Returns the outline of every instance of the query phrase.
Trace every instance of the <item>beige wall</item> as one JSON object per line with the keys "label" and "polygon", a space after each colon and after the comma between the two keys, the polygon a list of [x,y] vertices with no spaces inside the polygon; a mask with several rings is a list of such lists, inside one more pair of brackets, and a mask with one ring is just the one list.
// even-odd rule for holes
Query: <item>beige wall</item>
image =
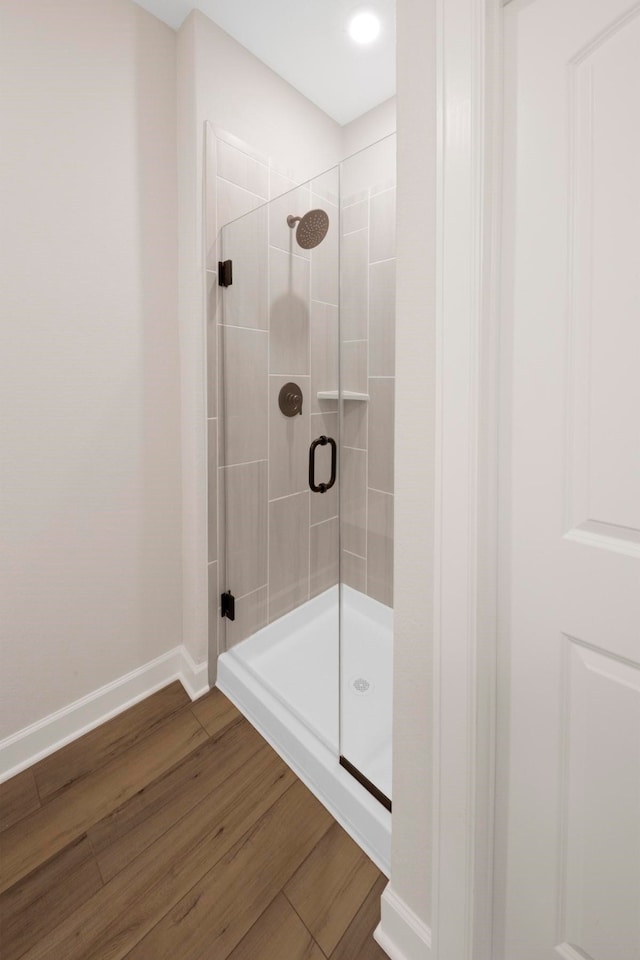
{"label": "beige wall", "polygon": [[301,183],[334,165],[342,158],[342,127],[205,16],[196,11],[188,18],[193,20],[196,48],[197,96],[201,117],[251,144],[292,180]]}
{"label": "beige wall", "polygon": [[1,737],[20,729],[151,660],[181,642],[180,472],[176,254],[175,33],[128,0],[67,0],[61,5],[42,0],[2,0],[0,29],[2,213],[0,219],[1,258],[0,439],[1,476]]}
{"label": "beige wall", "polygon": [[[178,105],[180,121],[179,189],[180,193],[180,305],[182,388],[183,484],[184,642],[196,662],[206,661],[208,622],[218,618],[215,608],[208,612],[208,594],[217,598],[217,559],[207,545],[207,434],[217,429],[207,416],[206,384],[205,245],[203,214],[203,186],[204,126],[206,121],[247,143],[283,175],[299,183],[339,162],[343,153],[342,128],[202,14],[194,10],[178,33]],[[215,664],[209,672],[213,680]]]}

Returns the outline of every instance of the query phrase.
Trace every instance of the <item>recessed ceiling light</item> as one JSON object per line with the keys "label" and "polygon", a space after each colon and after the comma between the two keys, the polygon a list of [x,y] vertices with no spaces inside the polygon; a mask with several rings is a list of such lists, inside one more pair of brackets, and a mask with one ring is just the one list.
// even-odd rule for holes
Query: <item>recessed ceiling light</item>
{"label": "recessed ceiling light", "polygon": [[361,11],[354,15],[350,22],[348,27],[350,36],[356,43],[363,44],[367,44],[373,42],[377,37],[380,31],[381,26],[379,18],[375,14],[370,11]]}

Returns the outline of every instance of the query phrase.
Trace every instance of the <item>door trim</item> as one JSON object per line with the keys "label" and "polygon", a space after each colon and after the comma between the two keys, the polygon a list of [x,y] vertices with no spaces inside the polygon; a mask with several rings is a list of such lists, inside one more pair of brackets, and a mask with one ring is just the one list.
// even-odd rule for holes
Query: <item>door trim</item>
{"label": "door trim", "polygon": [[490,960],[492,955],[494,778],[496,674],[498,484],[498,418],[502,101],[502,0],[437,0],[437,99],[438,119],[436,335],[436,488],[434,668],[433,956],[463,960]]}
{"label": "door trim", "polygon": [[[429,852],[429,890],[423,891],[422,876],[406,850],[405,797],[394,785],[394,841],[391,881],[383,896],[381,922],[375,937],[394,960],[492,960],[492,932],[496,669],[498,482],[498,422],[502,100],[502,0],[435,0],[435,36],[425,36],[422,49],[410,38],[420,26],[420,14],[411,0],[397,0],[403,22],[398,48],[398,62],[413,58],[404,86],[398,88],[400,141],[403,116],[419,115],[418,92],[409,80],[422,76],[424,91],[435,91],[436,120],[435,249],[435,396],[425,395],[435,403],[435,470],[433,619],[416,624],[411,643],[397,643],[393,670],[403,677],[419,667],[411,661],[418,644],[425,644],[429,692],[432,697],[432,728],[416,730],[410,712],[394,707],[394,763],[406,769],[417,749],[430,758],[428,777],[415,782],[411,801],[422,806],[426,823],[419,844]],[[418,145],[412,140],[411,168],[431,169],[435,142],[426,135]],[[404,324],[426,322],[429,305],[402,301]],[[424,223],[412,221],[403,245],[419,244]],[[400,257],[397,282],[414,292],[404,268]],[[427,180],[424,198],[412,198],[421,209],[431,204]],[[396,544],[396,563],[408,544]],[[423,53],[435,45],[435,73],[431,56]]]}

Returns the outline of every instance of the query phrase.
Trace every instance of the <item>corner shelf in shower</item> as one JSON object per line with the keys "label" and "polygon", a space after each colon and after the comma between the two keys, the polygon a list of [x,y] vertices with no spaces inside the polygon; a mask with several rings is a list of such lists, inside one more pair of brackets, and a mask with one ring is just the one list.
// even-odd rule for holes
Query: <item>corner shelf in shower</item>
{"label": "corner shelf in shower", "polygon": [[317,394],[317,400],[339,400],[341,395],[343,400],[352,400],[365,402],[369,401],[369,395],[365,393],[361,393],[345,390],[341,394],[336,390],[331,390],[327,391],[319,391]]}

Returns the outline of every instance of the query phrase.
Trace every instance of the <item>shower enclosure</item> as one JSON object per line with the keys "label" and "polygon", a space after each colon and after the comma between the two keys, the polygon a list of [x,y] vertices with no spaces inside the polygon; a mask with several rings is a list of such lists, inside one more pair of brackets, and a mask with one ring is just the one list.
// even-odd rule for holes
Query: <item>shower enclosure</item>
{"label": "shower enclosure", "polygon": [[217,244],[218,433],[217,442],[219,570],[218,685],[259,728],[384,870],[388,870],[391,799],[394,312],[394,137],[221,227]]}

